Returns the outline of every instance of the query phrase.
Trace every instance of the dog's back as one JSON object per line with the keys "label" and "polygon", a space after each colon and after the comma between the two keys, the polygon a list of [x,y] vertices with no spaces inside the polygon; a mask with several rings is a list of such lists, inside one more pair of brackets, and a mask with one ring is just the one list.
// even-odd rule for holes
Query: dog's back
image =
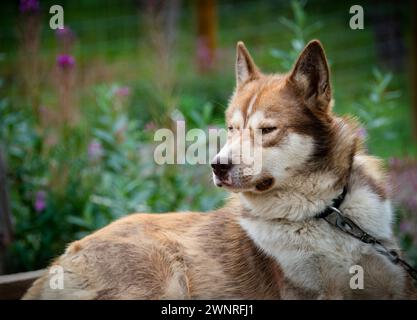
{"label": "dog's back", "polygon": [[238,224],[232,209],[223,209],[209,214],[189,213],[165,214],[136,214],[123,218],[87,237],[70,245],[66,251],[53,265],[60,265],[64,271],[64,289],[51,289],[50,282],[54,274],[47,273],[34,284],[23,299],[161,299],[202,298],[279,298],[282,281],[282,274],[277,264],[257,249]]}

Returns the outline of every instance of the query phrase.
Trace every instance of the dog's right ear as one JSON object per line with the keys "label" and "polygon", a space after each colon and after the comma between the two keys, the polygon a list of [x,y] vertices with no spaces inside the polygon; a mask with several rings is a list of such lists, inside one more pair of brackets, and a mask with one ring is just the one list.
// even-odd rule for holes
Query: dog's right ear
{"label": "dog's right ear", "polygon": [[295,83],[302,92],[302,94],[307,104],[312,108],[321,110],[327,112],[330,110],[331,95],[331,91],[329,69],[326,57],[321,43],[317,40],[313,40],[306,45],[295,64],[289,78],[291,82]]}
{"label": "dog's right ear", "polygon": [[236,73],[236,81],[237,87],[248,81],[255,79],[259,76],[260,72],[242,41],[237,42],[236,55],[236,67],[235,65]]}

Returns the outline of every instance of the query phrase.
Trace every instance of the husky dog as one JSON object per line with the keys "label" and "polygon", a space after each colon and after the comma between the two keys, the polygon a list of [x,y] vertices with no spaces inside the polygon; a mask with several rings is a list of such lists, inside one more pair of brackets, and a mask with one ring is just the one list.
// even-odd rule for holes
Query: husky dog
{"label": "husky dog", "polygon": [[[206,214],[200,213],[140,214],[129,215],[86,237],[69,245],[65,253],[51,265],[62,267],[64,281],[62,290],[50,285],[56,274],[48,272],[34,283],[23,298],[28,299],[221,299],[227,298],[256,299],[395,299],[410,298],[413,293],[412,283],[404,270],[366,244],[342,232],[322,219],[315,219],[316,215],[324,210],[347,188],[347,193],[339,209],[363,229],[377,238],[389,249],[398,249],[392,230],[393,215],[387,194],[385,176],[379,160],[366,154],[361,145],[357,125],[353,119],[334,115],[332,111],[332,97],[328,66],[324,51],[319,41],[312,41],[304,48],[290,73],[266,75],[259,70],[242,42],[237,43],[236,76],[237,83],[226,113],[226,120],[229,131],[227,142],[212,162],[214,183],[233,192],[233,196],[224,208]],[[232,163],[231,155],[239,154],[239,143],[234,143],[243,129],[260,130],[262,134],[262,164],[260,170],[252,170],[253,163]],[[353,270],[359,270],[357,276],[362,276],[363,284],[352,285]]]}

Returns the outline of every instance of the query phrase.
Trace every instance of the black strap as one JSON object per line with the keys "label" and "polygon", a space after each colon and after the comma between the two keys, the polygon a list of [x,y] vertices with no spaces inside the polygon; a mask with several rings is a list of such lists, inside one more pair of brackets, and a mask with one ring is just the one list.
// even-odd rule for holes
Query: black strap
{"label": "black strap", "polygon": [[343,189],[342,193],[336,198],[332,200],[332,204],[331,206],[327,206],[323,211],[316,215],[316,218],[324,218],[328,216],[329,214],[333,213],[332,207],[338,209],[343,202],[347,193],[347,189],[346,185]]}
{"label": "black strap", "polygon": [[333,200],[332,205],[327,207],[324,211],[316,215],[317,220],[321,218],[328,222],[328,223],[364,243],[372,245],[376,251],[386,256],[392,263],[401,265],[409,274],[413,279],[417,281],[417,270],[414,268],[404,260],[400,258],[398,253],[394,250],[389,250],[377,239],[363,230],[353,221],[349,218],[343,215],[339,208],[343,202],[347,193],[347,187],[345,186],[342,193],[337,198]]}

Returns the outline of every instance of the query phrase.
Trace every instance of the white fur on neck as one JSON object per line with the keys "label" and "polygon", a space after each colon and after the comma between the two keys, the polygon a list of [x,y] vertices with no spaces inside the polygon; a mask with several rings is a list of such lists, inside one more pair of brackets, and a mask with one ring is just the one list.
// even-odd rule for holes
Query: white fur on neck
{"label": "white fur on neck", "polygon": [[331,204],[332,199],[336,198],[342,191],[342,189],[335,190],[334,186],[337,180],[336,176],[330,173],[317,173],[307,176],[297,176],[291,179],[291,184],[287,187],[274,190],[267,194],[241,193],[240,195],[243,206],[250,210],[251,214],[266,220],[277,219],[287,219],[293,221],[299,221],[313,217]]}

